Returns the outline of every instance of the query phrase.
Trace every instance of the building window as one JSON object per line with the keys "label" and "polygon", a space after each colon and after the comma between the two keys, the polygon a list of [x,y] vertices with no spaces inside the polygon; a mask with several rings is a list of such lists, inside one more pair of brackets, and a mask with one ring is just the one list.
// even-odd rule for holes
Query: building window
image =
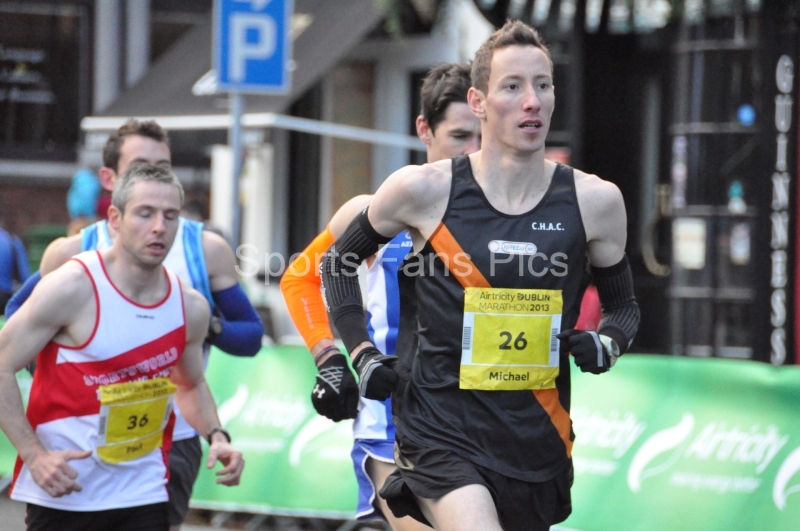
{"label": "building window", "polygon": [[74,158],[74,147],[78,141],[80,118],[87,113],[89,98],[89,40],[90,36],[88,10],[85,6],[75,5],[0,2],[0,156],[11,158],[27,158],[65,160]]}

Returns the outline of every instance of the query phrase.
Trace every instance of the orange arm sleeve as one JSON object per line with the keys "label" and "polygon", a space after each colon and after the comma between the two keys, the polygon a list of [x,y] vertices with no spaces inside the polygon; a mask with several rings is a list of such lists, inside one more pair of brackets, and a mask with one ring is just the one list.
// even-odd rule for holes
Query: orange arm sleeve
{"label": "orange arm sleeve", "polygon": [[318,235],[289,266],[281,279],[280,287],[292,320],[306,343],[309,350],[322,339],[334,339],[330,326],[326,306],[320,290],[322,281],[319,275],[319,267],[325,252],[336,240],[327,227],[323,232]]}

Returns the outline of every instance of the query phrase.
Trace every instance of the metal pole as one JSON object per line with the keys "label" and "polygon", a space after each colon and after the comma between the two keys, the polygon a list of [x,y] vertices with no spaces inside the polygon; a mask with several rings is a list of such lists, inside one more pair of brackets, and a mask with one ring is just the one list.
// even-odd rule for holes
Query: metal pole
{"label": "metal pole", "polygon": [[231,149],[233,160],[233,177],[232,182],[233,196],[233,208],[232,212],[233,216],[232,235],[232,246],[235,252],[238,247],[241,243],[241,219],[242,217],[240,195],[239,179],[242,171],[243,155],[242,129],[241,118],[243,114],[244,106],[244,97],[241,93],[231,92],[229,95],[229,99],[232,118],[232,123],[229,132],[229,144]]}

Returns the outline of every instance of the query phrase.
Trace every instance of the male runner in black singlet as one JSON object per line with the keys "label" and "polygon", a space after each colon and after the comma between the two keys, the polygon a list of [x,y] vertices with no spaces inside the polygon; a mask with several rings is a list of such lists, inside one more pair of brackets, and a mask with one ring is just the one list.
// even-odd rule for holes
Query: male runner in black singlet
{"label": "male runner in black singlet", "polygon": [[[390,176],[375,194],[369,208],[353,221],[324,261],[323,279],[331,314],[359,374],[362,395],[381,399],[394,392],[397,471],[390,476],[381,492],[396,516],[408,514],[441,530],[510,531],[546,530],[570,515],[571,447],[569,353],[583,372],[604,373],[629,346],[640,322],[626,255],[626,212],[621,193],[612,182],[544,159],[544,145],[555,103],[551,59],[537,32],[519,21],[507,23],[480,47],[473,62],[469,106],[482,122],[482,149],[474,154],[420,166],[406,166]],[[403,293],[397,357],[383,356],[368,339],[355,265],[404,228],[411,231],[415,253],[405,262],[403,285],[414,291]],[[587,256],[604,311],[598,332],[574,330],[581,299],[581,281]]]}

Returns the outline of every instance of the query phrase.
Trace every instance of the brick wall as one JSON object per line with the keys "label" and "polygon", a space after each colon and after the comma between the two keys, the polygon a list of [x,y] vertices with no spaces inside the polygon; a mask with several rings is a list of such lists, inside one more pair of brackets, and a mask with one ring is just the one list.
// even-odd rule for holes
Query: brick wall
{"label": "brick wall", "polygon": [[[67,209],[66,200],[69,184],[39,184],[33,185],[2,183],[0,187],[0,209],[5,215],[5,227],[9,232],[22,236],[28,228],[37,225],[67,225],[70,220]],[[193,188],[187,189],[185,194],[187,202],[193,200],[200,202],[208,213],[209,199],[208,189]]]}
{"label": "brick wall", "polygon": [[5,183],[0,185],[0,208],[5,215],[5,223],[6,229],[15,234],[21,235],[31,226],[42,224],[61,224],[66,225],[69,221],[66,203],[66,198],[69,184],[42,184],[30,185]]}

